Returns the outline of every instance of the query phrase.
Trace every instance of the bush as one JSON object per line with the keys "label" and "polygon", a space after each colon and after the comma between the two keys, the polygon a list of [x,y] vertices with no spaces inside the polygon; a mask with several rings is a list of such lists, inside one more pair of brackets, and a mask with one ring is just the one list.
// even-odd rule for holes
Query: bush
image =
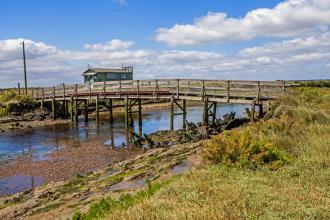
{"label": "bush", "polygon": [[219,135],[215,136],[204,145],[205,154],[206,158],[216,163],[220,163],[222,164],[232,166],[230,165],[246,166],[250,168],[256,168],[262,165],[269,165],[275,168],[289,161],[289,156],[282,150],[279,149],[272,140],[265,135],[264,135],[262,131],[259,134],[255,132],[258,130],[255,126],[251,128],[246,128],[226,131]]}

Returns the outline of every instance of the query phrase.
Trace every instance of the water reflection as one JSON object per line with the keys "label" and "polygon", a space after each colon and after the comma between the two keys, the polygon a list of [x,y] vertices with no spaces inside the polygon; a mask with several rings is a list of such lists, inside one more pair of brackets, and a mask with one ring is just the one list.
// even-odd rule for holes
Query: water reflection
{"label": "water reflection", "polygon": [[[82,143],[88,140],[99,140],[106,145],[119,147],[126,142],[126,134],[124,114],[114,116],[113,124],[111,127],[108,120],[98,124],[94,121],[85,122],[83,119],[76,125],[70,123],[37,128],[26,131],[14,131],[10,133],[6,133],[0,134],[0,161],[18,155],[27,155],[35,160],[42,160],[48,158],[43,156],[51,151],[68,148],[76,148],[80,147]],[[158,130],[169,130],[169,109],[162,109],[153,111],[143,112],[142,131],[144,133],[149,134]],[[221,116],[234,110],[240,117],[243,113],[246,105],[228,104],[218,106],[217,117]],[[187,107],[187,120],[196,123],[202,120],[202,116],[203,106]],[[182,116],[175,116],[174,125],[174,129],[182,128]],[[134,132],[139,133],[139,124],[137,118],[133,118],[134,124]]]}
{"label": "water reflection", "polygon": [[0,180],[0,196],[3,196],[32,189],[42,184],[43,181],[41,177],[35,176],[14,176],[3,179]]}

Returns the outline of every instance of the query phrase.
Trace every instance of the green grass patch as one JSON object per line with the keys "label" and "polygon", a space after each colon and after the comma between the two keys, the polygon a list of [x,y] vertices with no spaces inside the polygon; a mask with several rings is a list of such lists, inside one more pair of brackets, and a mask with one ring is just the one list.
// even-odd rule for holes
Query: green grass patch
{"label": "green grass patch", "polygon": [[124,194],[122,194],[118,200],[116,200],[112,198],[106,198],[102,199],[96,203],[92,204],[90,208],[87,213],[82,213],[78,211],[73,214],[72,220],[84,220],[95,219],[104,217],[108,214],[115,210],[119,210],[126,209],[144,200],[149,198],[157,192],[162,186],[162,184],[156,183],[154,184],[150,184],[147,189],[140,191],[134,195]]}

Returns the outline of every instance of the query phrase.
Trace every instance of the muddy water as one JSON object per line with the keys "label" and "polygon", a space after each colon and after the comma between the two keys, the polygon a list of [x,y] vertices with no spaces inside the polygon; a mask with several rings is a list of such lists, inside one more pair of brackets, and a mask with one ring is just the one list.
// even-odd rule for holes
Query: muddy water
{"label": "muddy water", "polygon": [[[48,160],[47,153],[53,152],[62,149],[73,149],[80,146],[84,142],[91,140],[99,140],[103,143],[110,146],[111,142],[111,130],[113,133],[114,141],[114,145],[119,148],[126,141],[126,134],[124,120],[124,115],[116,115],[112,130],[108,121],[103,121],[98,126],[94,120],[87,123],[82,120],[76,125],[70,123],[36,128],[24,131],[14,131],[0,134],[0,165],[9,159],[13,159],[19,157],[27,157],[35,161]],[[169,109],[157,110],[149,111],[143,113],[143,133],[149,134],[158,130],[169,130]],[[15,176],[0,180],[0,194],[22,191],[34,185],[39,185],[43,181],[39,177],[23,176]],[[242,116],[246,105],[228,104],[218,106],[217,117],[221,117],[225,114],[234,111],[238,116]],[[187,108],[187,120],[195,123],[201,121],[203,108],[202,106],[192,106]],[[175,129],[182,128],[182,116],[178,115],[175,119],[174,125]],[[137,122],[134,122],[136,132],[137,130]]]}

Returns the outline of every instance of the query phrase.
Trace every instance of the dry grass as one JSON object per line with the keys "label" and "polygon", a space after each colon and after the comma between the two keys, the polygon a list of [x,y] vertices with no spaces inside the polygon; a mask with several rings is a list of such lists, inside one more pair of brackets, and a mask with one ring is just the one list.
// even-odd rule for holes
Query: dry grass
{"label": "dry grass", "polygon": [[[215,137],[206,148],[210,148],[213,156],[207,155],[214,163],[200,169],[194,169],[162,187],[150,197],[146,197],[136,202],[127,208],[113,209],[108,214],[107,219],[240,219],[244,218],[277,219],[281,218],[292,219],[330,219],[330,89],[313,89],[305,88],[296,90],[293,94],[282,98],[274,112],[276,117],[266,122],[262,122],[249,126],[241,131],[235,131],[228,137],[228,133]],[[257,163],[258,166],[244,166],[240,161],[248,161],[247,165],[256,160],[247,160],[246,151],[253,142],[257,142],[259,147],[269,149],[261,144],[270,144],[270,148],[290,158],[275,169],[270,164],[283,159],[275,160],[270,163]],[[228,153],[233,151],[230,144],[235,148],[240,147],[238,160],[231,160]],[[252,159],[258,154],[252,154]]]}

